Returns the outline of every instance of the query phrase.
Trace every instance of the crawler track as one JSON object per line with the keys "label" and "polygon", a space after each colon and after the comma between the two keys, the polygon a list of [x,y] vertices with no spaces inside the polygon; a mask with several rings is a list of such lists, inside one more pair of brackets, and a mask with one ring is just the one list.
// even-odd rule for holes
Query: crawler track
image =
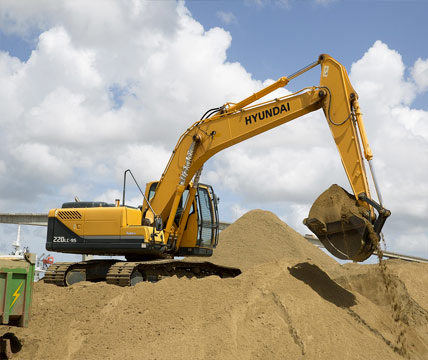
{"label": "crawler track", "polygon": [[45,283],[49,283],[54,284],[58,286],[66,286],[65,279],[66,274],[68,269],[73,265],[77,263],[73,262],[61,262],[59,263],[55,263],[53,264],[46,270],[45,275],[43,279]]}
{"label": "crawler track", "polygon": [[240,269],[216,265],[209,262],[198,262],[167,260],[160,260],[137,262],[126,262],[110,260],[94,260],[90,261],[73,263],[58,263],[51,266],[46,273],[45,278],[45,282],[55,284],[59,286],[67,286],[80,281],[105,281],[109,284],[120,286],[132,286],[139,282],[144,281],[157,282],[163,278],[172,276],[192,278],[193,277],[199,278],[214,275],[224,278],[236,277],[241,273]]}

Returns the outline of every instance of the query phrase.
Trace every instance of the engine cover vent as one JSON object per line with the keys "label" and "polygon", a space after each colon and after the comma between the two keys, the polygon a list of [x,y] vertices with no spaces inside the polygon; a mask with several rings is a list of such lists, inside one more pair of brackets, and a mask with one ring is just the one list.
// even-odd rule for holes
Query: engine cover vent
{"label": "engine cover vent", "polygon": [[61,210],[59,211],[58,212],[58,217],[63,220],[80,220],[82,219],[82,215],[79,211],[73,210]]}

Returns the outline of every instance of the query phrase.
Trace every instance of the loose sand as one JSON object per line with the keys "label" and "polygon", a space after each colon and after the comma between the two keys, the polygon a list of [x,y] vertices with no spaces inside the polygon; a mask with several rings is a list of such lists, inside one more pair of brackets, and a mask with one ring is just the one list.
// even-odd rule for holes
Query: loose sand
{"label": "loose sand", "polygon": [[357,216],[363,219],[365,214],[367,216],[368,210],[362,206],[357,205],[354,196],[350,194],[340,186],[333,184],[317,198],[310,210],[309,218],[317,218],[325,223],[337,221],[343,219],[344,221],[348,220],[351,216]]}
{"label": "loose sand", "polygon": [[[404,359],[397,351],[397,323],[391,315],[390,299],[378,265],[340,264],[312,245],[270,212],[255,210],[246,214],[221,233],[218,249],[211,261],[239,267],[244,271],[239,277],[231,279],[212,277],[201,279],[187,279],[169,278],[156,283],[141,283],[134,287],[122,288],[102,283],[80,283],[67,288],[61,288],[41,282],[35,284],[33,305],[29,328],[4,328],[3,332],[12,331],[22,340],[23,347],[15,359],[332,359]],[[428,359],[428,327],[428,265],[388,261],[388,268],[402,307],[399,323],[406,329],[405,356],[412,359]]]}

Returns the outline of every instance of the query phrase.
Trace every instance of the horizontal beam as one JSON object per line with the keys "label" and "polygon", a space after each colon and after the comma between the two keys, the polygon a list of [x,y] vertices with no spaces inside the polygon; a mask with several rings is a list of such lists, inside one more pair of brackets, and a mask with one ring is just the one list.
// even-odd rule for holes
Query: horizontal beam
{"label": "horizontal beam", "polygon": [[[397,259],[414,262],[424,263],[428,263],[428,259],[423,258],[419,257],[412,256],[395,253],[393,252],[383,251],[383,256],[392,259]],[[377,251],[375,251],[374,254],[377,255]]]}
{"label": "horizontal beam", "polygon": [[48,214],[34,213],[0,213],[0,223],[13,224],[23,225],[44,226],[48,226]]}

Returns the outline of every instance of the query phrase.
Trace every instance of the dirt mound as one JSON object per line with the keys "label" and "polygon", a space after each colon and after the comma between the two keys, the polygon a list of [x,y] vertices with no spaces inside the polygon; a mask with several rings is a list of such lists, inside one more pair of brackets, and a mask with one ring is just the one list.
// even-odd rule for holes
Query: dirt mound
{"label": "dirt mound", "polygon": [[297,262],[306,261],[314,261],[321,266],[328,267],[337,264],[335,260],[308,242],[304,237],[278,218],[276,215],[268,211],[258,210],[252,210],[241,217],[227,228],[221,232],[218,245],[209,261],[224,265],[238,267],[245,270],[260,264],[283,258],[293,259]]}
{"label": "dirt mound", "polygon": [[[352,272],[334,279],[340,284],[353,292],[357,292],[376,305],[387,315],[381,319],[386,322],[388,315],[391,321],[391,329],[393,336],[390,342],[395,351],[406,358],[425,358],[419,354],[428,354],[428,348],[426,344],[426,331],[428,323],[428,313],[426,305],[426,301],[421,303],[418,301],[423,300],[420,295],[421,291],[425,293],[424,289],[425,285],[420,288],[419,291],[415,291],[414,282],[408,278],[403,279],[396,270],[413,268],[412,274],[417,276],[425,272],[428,267],[424,264],[411,264],[400,261],[386,261],[382,260],[378,265],[364,266],[346,265],[352,269]],[[408,286],[412,289],[409,293]]]}
{"label": "dirt mound", "polygon": [[[421,297],[419,292],[413,286],[409,292],[407,285],[412,287],[413,282],[408,278],[403,278],[397,274],[398,269],[404,270],[413,267],[413,272],[419,273],[427,270],[427,266],[423,264],[414,264],[404,263],[400,261],[388,261],[388,270],[391,274],[391,282],[393,282],[397,296],[396,300],[404,311],[401,315],[407,325],[420,325],[428,323],[428,312],[423,306],[427,307],[426,296]],[[377,306],[384,307],[388,307],[391,302],[391,294],[386,290],[386,286],[381,273],[376,265],[366,266],[352,264],[344,266],[353,268],[350,274],[342,275],[334,279],[336,282],[352,292],[356,292],[365,297]],[[428,280],[428,276],[424,277]]]}
{"label": "dirt mound", "polygon": [[[218,251],[213,260],[221,260],[223,264],[243,267],[244,271],[240,276],[230,279],[211,277],[202,279],[170,278],[154,283],[141,283],[134,287],[123,288],[103,283],[80,283],[67,288],[62,288],[40,282],[36,284],[29,329],[5,327],[4,332],[12,331],[21,339],[23,347],[15,359],[285,359],[403,359],[395,349],[396,329],[377,265],[339,264],[309,243],[271,213],[258,210],[246,214],[222,233]],[[389,268],[392,275],[400,285],[396,287],[406,310],[406,357],[413,359],[428,359],[428,300],[426,288],[428,281],[428,265],[391,262]]]}

